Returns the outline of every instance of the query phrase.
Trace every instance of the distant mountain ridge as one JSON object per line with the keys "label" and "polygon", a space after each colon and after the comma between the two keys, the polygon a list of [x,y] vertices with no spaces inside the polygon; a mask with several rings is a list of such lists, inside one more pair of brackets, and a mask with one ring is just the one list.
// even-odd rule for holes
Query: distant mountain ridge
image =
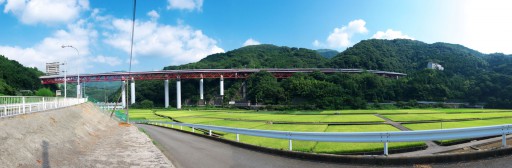
{"label": "distant mountain ridge", "polygon": [[329,59],[337,55],[338,53],[339,55],[339,52],[335,50],[329,49],[317,49],[316,52],[326,58],[330,58]]}
{"label": "distant mountain ridge", "polygon": [[273,45],[263,44],[261,45],[253,45],[244,47],[223,53],[213,54],[208,56],[197,62],[176,66],[170,66],[163,68],[167,70],[174,69],[189,69],[212,68],[308,68],[323,67],[328,61],[328,60],[313,50],[303,48],[287,47],[280,47]]}
{"label": "distant mountain ridge", "polygon": [[369,40],[364,40],[345,50],[339,53],[335,50],[325,49],[313,50],[302,48],[279,46],[267,44],[247,46],[224,53],[212,54],[197,62],[176,66],[168,66],[163,69],[188,69],[211,68],[357,68],[373,70],[382,70],[409,73],[425,69],[428,62],[435,62],[441,64],[447,72],[461,74],[474,74],[478,71],[489,69],[489,55],[481,53],[475,50],[457,44],[441,43],[428,44],[420,41],[403,39],[387,40],[371,39]]}
{"label": "distant mountain ridge", "polygon": [[423,69],[425,69],[428,62],[435,62],[441,64],[449,73],[469,74],[473,74],[477,71],[487,68],[487,63],[485,59],[485,55],[479,52],[457,44],[440,43],[429,44],[418,41],[401,39],[391,40],[382,40],[373,39],[369,40],[364,40],[349,48],[331,59],[327,66],[335,68],[358,68],[394,71],[408,73]]}

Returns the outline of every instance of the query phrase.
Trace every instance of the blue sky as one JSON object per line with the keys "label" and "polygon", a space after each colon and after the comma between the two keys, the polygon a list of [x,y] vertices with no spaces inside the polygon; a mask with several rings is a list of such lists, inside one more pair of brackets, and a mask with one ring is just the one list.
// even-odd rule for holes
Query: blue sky
{"label": "blue sky", "polygon": [[[175,65],[194,62],[210,54],[229,51],[243,46],[263,43],[294,47],[301,47],[313,49],[326,48],[342,51],[362,40],[374,38],[384,39],[407,38],[423,41],[428,43],[441,42],[461,44],[485,53],[501,52],[512,55],[512,3],[505,0],[488,0],[484,1],[470,0],[389,0],[385,1],[369,0],[351,1],[335,0],[173,0],[137,0],[137,6],[133,71],[159,70],[168,65]],[[3,23],[0,27],[0,53],[27,66],[44,68],[46,62],[68,61],[70,73],[94,73],[127,70],[128,65],[131,23],[131,16],[133,1],[120,0],[0,0],[0,19]],[[72,45],[80,51],[79,55],[72,48],[61,48],[60,45]]]}

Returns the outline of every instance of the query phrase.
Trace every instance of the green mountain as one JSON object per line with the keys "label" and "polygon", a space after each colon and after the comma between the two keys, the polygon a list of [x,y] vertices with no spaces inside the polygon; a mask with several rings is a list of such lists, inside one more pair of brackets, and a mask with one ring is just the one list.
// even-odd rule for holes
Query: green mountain
{"label": "green mountain", "polygon": [[214,68],[310,68],[321,67],[329,61],[313,50],[303,48],[285,47],[280,47],[273,45],[264,44],[262,45],[253,45],[244,47],[223,53],[214,54],[206,57],[198,62],[177,66],[169,66],[164,68],[165,70],[182,69],[191,69]]}
{"label": "green mountain", "polygon": [[339,52],[335,50],[329,49],[320,49],[316,50],[317,53],[326,58],[330,58],[329,59],[337,55],[338,53],[339,55]]}
{"label": "green mountain", "polygon": [[[406,77],[395,79],[387,78],[368,73],[356,74],[324,74],[320,73],[298,74],[291,78],[280,80],[274,80],[267,72],[252,76],[247,81],[247,99],[253,102],[261,102],[266,104],[289,105],[296,105],[306,108],[330,109],[367,108],[367,102],[408,102],[406,106],[416,106],[416,101],[433,101],[466,102],[473,104],[484,104],[490,108],[512,108],[512,55],[497,54],[484,54],[461,45],[444,43],[438,43],[428,44],[420,41],[399,39],[395,40],[382,40],[372,39],[362,41],[329,59],[324,54],[329,52],[325,50],[316,51],[302,48],[282,47],[271,45],[263,45],[249,46],[222,53],[210,55],[198,62],[177,66],[169,66],[164,69],[232,68],[353,68],[390,71],[408,73]],[[240,90],[243,80],[225,80],[225,87],[226,93],[224,101],[241,99]],[[189,99],[192,104],[198,99],[198,90],[197,81],[191,80],[185,80],[182,84],[185,99]],[[207,101],[211,102],[213,98],[218,96],[218,80],[209,78],[205,83]],[[158,105],[163,93],[149,90],[138,92],[140,98],[153,100]],[[426,69],[429,62],[439,63],[445,70]],[[139,82],[149,87],[160,88],[161,82]],[[270,93],[269,88],[273,89]]]}
{"label": "green mountain", "polygon": [[328,67],[339,68],[358,68],[399,72],[410,73],[426,68],[428,62],[433,62],[441,64],[445,68],[445,72],[463,74],[474,74],[485,69],[488,65],[486,61],[482,58],[483,54],[460,45],[444,43],[439,43],[429,44],[418,41],[401,39],[391,40],[382,40],[373,39],[362,41],[342,52],[336,56],[328,63]]}
{"label": "green mountain", "polygon": [[16,61],[10,60],[4,56],[0,54],[0,94],[7,95],[15,95],[20,94],[20,91],[27,90],[34,91],[42,87],[41,81],[39,80],[39,76],[43,76],[43,72],[39,71],[37,68],[33,68],[25,67]]}

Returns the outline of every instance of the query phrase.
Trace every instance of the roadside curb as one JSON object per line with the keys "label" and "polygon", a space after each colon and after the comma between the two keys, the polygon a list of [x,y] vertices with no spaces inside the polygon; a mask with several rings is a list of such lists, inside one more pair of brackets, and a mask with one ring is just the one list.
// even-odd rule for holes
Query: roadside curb
{"label": "roadside curb", "polygon": [[512,149],[511,147],[493,150],[466,153],[454,154],[448,154],[430,155],[422,156],[400,157],[377,155],[342,155],[326,154],[310,153],[294,151],[281,150],[247,144],[229,140],[191,132],[178,129],[155,125],[152,126],[156,126],[169,129],[213,140],[227,144],[251,150],[295,159],[315,161],[327,162],[362,165],[401,165],[443,163],[469,161],[488,158],[508,155],[512,155]]}

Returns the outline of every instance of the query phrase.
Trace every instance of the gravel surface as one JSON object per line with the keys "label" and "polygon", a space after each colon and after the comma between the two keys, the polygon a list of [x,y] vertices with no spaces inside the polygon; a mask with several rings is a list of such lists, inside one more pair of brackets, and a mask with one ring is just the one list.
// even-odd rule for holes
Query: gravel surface
{"label": "gravel surface", "polygon": [[131,125],[125,125],[111,119],[92,104],[88,103],[80,105],[44,112],[30,114],[7,118],[0,119],[0,167],[41,167],[45,168],[50,167],[174,167],[170,161],[157,149],[149,138],[135,127]]}

